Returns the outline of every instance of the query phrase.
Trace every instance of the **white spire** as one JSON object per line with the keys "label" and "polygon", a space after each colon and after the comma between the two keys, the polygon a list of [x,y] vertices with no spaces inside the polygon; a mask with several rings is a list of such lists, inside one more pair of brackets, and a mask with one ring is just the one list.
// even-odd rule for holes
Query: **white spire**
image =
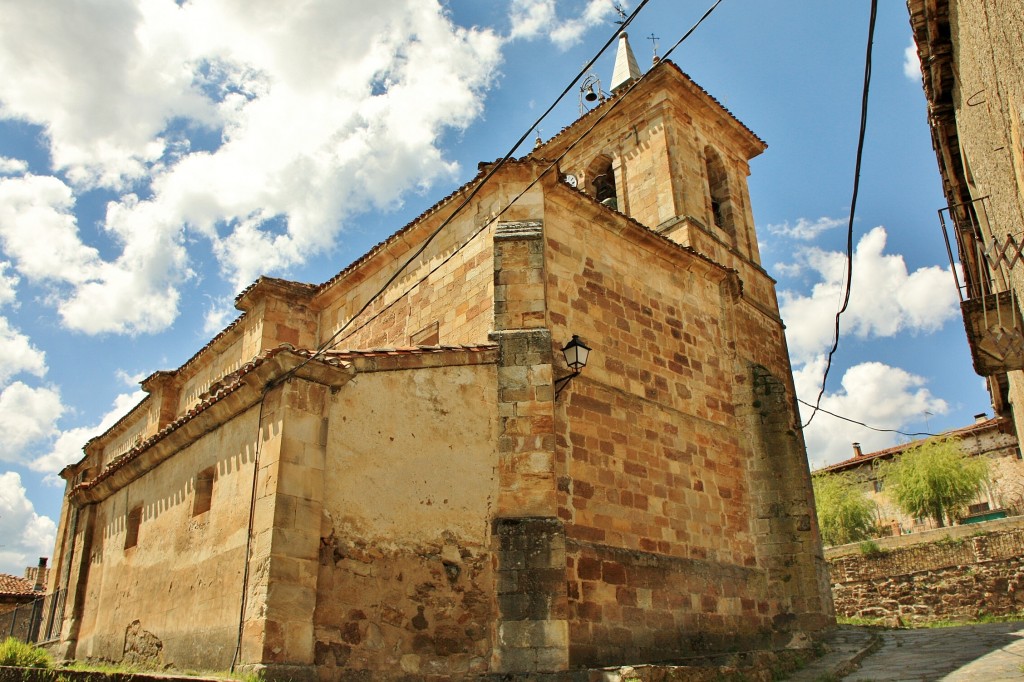
{"label": "white spire", "polygon": [[623,30],[619,35],[619,40],[610,89],[613,93],[622,87],[641,77],[641,72],[629,43],[627,33]]}

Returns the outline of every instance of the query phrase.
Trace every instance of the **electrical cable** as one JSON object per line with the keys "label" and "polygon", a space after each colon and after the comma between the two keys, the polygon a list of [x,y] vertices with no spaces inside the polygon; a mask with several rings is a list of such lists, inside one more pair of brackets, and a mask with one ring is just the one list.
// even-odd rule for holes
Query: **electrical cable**
{"label": "electrical cable", "polygon": [[382,294],[390,287],[412,262],[422,254],[433,240],[452,222],[483,188],[488,182],[508,161],[519,147],[571,90],[588,71],[634,19],[651,0],[642,0],[631,14],[622,21],[620,25],[601,48],[584,66],[554,101],[522,135],[453,211],[421,244],[365,303],[308,358],[276,381],[275,384],[285,380],[304,366],[318,357],[329,347],[333,347],[335,340]]}
{"label": "electrical cable", "polygon": [[835,316],[833,344],[828,354],[820,388],[811,415],[801,427],[803,429],[810,425],[818,411],[821,411],[820,404],[825,392],[827,380],[834,356],[838,348],[840,336],[840,317],[848,308],[852,290],[853,260],[853,229],[858,195],[866,129],[870,83],[871,79],[873,39],[875,30],[877,11],[877,0],[871,0],[870,17],[866,51],[859,134],[856,155],[854,178],[847,234],[846,255],[846,272],[843,302]]}
{"label": "electrical cable", "polygon": [[[642,82],[647,74],[645,74],[633,82],[611,102],[610,106],[557,157],[532,181],[514,197],[510,200],[505,207],[473,233],[459,246],[436,266],[414,282],[400,295],[343,337],[337,340],[337,331],[321,349],[334,341],[334,347],[351,337],[400,301],[430,276],[448,262],[474,239],[497,220],[548,173],[558,165],[564,157],[589,135],[625,98],[628,93]],[[700,18],[662,57],[663,61],[705,21],[723,0],[716,0]],[[370,305],[369,301],[361,310],[346,323],[345,328]],[[382,291],[374,295],[379,296]]]}
{"label": "electrical cable", "polygon": [[871,426],[867,424],[832,412],[825,409],[802,400],[798,398],[798,402],[809,407],[816,407],[816,411],[823,413],[842,420],[848,422],[864,427],[872,431],[894,433],[909,437],[923,436],[930,437],[934,437],[942,435],[929,432],[915,432],[911,433],[905,432],[895,429],[880,428]]}

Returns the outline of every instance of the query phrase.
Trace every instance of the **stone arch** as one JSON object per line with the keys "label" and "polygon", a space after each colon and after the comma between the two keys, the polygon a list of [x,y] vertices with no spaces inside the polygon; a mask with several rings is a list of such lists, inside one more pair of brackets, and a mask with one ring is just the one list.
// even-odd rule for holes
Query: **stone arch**
{"label": "stone arch", "polygon": [[598,201],[618,210],[618,198],[612,158],[606,155],[600,155],[591,162],[586,171],[586,190]]}
{"label": "stone arch", "polygon": [[708,189],[711,205],[711,223],[722,229],[735,241],[736,235],[732,197],[730,190],[728,174],[725,164],[720,154],[708,144],[704,151]]}

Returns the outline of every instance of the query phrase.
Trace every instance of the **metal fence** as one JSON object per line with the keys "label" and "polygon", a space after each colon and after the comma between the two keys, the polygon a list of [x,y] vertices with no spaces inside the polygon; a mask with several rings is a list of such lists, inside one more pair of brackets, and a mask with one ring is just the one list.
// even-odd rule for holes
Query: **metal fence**
{"label": "metal fence", "polygon": [[36,643],[58,639],[63,618],[65,591],[60,589],[58,592],[41,596],[30,602],[18,605],[12,610],[0,614],[0,639],[11,637],[27,642]]}

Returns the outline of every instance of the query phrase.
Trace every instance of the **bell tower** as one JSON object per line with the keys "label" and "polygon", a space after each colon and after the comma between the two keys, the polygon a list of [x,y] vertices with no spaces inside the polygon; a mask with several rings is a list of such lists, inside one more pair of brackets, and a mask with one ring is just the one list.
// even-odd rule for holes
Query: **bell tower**
{"label": "bell tower", "polygon": [[766,149],[766,144],[672,62],[656,60],[648,74],[641,74],[625,31],[620,34],[609,97],[554,138],[533,151],[533,158],[555,159],[599,118],[600,122],[561,160],[560,169],[567,181],[605,205],[632,218],[651,229],[722,264],[742,270],[740,262],[760,270],[760,261],[748,189],[749,161]]}

